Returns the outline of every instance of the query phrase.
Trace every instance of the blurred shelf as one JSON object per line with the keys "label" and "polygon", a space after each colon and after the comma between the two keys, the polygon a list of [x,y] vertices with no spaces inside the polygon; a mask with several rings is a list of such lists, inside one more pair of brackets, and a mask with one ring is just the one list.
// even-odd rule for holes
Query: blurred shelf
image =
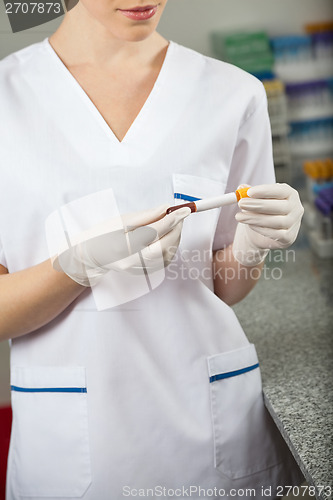
{"label": "blurred shelf", "polygon": [[313,60],[297,62],[280,63],[276,63],[274,67],[274,73],[285,83],[294,83],[310,81],[333,78],[333,65],[331,59]]}
{"label": "blurred shelf", "polygon": [[289,111],[288,116],[288,122],[301,122],[311,120],[316,120],[328,118],[333,117],[333,105],[331,104],[325,107],[323,106],[319,106],[305,107],[298,110]]}
{"label": "blurred shelf", "polygon": [[318,156],[328,155],[333,153],[333,142],[329,140],[321,141],[314,141],[308,140],[310,141],[299,143],[301,144],[296,144],[290,141],[290,151],[292,156],[299,157],[310,158],[314,158]]}

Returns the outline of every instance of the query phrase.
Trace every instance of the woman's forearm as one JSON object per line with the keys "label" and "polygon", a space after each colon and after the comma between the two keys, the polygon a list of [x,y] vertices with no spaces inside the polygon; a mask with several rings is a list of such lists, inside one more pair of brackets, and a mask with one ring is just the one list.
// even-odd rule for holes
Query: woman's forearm
{"label": "woman's forearm", "polygon": [[234,257],[232,251],[232,244],[225,249],[219,250],[214,253],[213,262],[214,290],[216,295],[229,305],[233,305],[242,300],[253,288],[260,277],[264,263],[251,267],[241,265]]}
{"label": "woman's forearm", "polygon": [[[85,288],[71,280],[66,274],[55,271],[52,267],[50,260],[48,260],[31,268],[10,274],[4,274],[0,273],[0,340],[3,340],[20,336],[29,333],[46,324],[56,317],[81,294]],[[0,266],[4,273],[4,268]]]}

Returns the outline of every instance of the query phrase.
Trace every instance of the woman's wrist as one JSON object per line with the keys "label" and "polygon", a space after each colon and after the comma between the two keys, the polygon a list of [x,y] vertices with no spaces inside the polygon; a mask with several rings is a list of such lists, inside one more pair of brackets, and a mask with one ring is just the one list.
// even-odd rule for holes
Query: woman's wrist
{"label": "woman's wrist", "polygon": [[232,244],[224,249],[219,250],[214,253],[213,260],[214,290],[216,295],[229,305],[233,305],[242,300],[254,287],[261,275],[261,272],[264,264],[264,260],[261,262],[251,266],[245,266],[234,258]]}
{"label": "woman's wrist", "polygon": [[3,340],[20,336],[34,331],[48,323],[56,317],[68,307],[86,288],[76,283],[64,273],[54,270],[50,259],[37,265],[24,270],[8,274],[2,274],[0,277],[1,284],[0,301],[0,339]]}

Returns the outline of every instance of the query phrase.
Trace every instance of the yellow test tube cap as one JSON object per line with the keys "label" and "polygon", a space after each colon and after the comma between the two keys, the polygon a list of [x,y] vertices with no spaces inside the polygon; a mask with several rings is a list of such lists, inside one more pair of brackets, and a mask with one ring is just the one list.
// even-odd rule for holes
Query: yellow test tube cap
{"label": "yellow test tube cap", "polygon": [[243,188],[237,189],[235,193],[236,193],[237,203],[240,199],[244,198],[249,197],[247,193],[250,188],[251,187],[245,187],[247,188]]}
{"label": "yellow test tube cap", "polygon": [[333,20],[326,20],[321,22],[311,23],[305,25],[305,29],[306,33],[311,34],[321,33],[325,32],[329,32],[333,31]]}
{"label": "yellow test tube cap", "polygon": [[333,177],[333,159],[331,158],[327,158],[326,162],[327,164],[328,171],[328,175],[330,178]]}
{"label": "yellow test tube cap", "polygon": [[304,162],[303,166],[303,170],[307,175],[311,175],[310,174],[312,166],[312,162],[310,161],[305,161],[307,162]]}
{"label": "yellow test tube cap", "polygon": [[310,173],[310,177],[311,175],[312,179],[318,179],[320,177],[319,174],[319,168],[318,163],[317,161],[313,161],[311,166]]}

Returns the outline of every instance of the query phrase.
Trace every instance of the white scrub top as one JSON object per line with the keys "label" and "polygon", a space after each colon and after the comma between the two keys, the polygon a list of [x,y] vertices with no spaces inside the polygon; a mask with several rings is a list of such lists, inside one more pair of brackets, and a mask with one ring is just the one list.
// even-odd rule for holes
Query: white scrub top
{"label": "white scrub top", "polygon": [[[300,475],[286,446],[269,417],[263,403],[260,374],[255,348],[247,339],[233,311],[213,293],[212,249],[232,243],[236,224],[234,218],[237,206],[192,215],[185,220],[180,247],[161,284],[139,298],[98,311],[90,288],[48,325],[11,342],[11,372],[13,423],[8,466],[7,500],[32,499],[52,499],[117,500],[128,497],[173,498],[223,498],[229,491],[234,498],[244,498],[241,488],[255,488],[255,498],[274,498],[277,485],[299,484]],[[172,41],[154,88],[123,141],[119,142],[87,95],[59,59],[47,39],[6,57],[0,64],[1,157],[0,263],[11,273],[34,265],[49,258],[44,226],[49,214],[72,201],[112,188],[120,213],[147,209],[165,203],[212,196],[235,190],[240,183],[257,184],[274,182],[270,131],[265,93],[260,81],[234,66],[205,57]]]}

